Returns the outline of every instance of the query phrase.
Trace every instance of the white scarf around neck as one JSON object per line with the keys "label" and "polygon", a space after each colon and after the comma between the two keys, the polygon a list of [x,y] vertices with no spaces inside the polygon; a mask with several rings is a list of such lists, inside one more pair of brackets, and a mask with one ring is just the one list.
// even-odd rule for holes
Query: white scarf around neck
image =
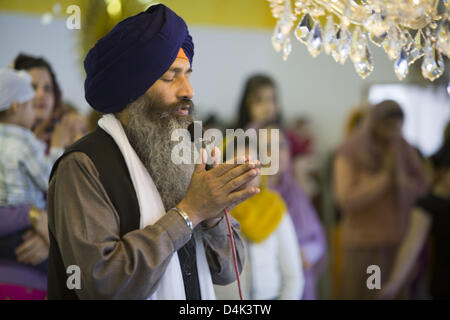
{"label": "white scarf around neck", "polygon": [[[143,164],[130,144],[123,128],[119,120],[112,114],[106,114],[98,122],[99,126],[112,137],[119,148],[125,160],[138,200],[140,212],[140,230],[157,222],[166,212],[160,195],[148,171]],[[184,300],[186,299],[181,268],[179,263],[178,254],[173,254],[167,267],[159,282],[157,289],[148,299],[151,300]],[[215,300],[215,296],[212,279],[206,257],[201,234],[195,229],[194,234],[196,245],[196,258],[201,296],[203,300]]]}

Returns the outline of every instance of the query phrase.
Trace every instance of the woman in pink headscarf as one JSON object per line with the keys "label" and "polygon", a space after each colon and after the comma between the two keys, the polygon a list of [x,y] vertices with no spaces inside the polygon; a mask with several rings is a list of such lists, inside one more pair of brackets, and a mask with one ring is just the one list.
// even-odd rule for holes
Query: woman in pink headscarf
{"label": "woman in pink headscarf", "polygon": [[396,252],[404,234],[410,210],[415,200],[426,192],[427,186],[425,175],[418,153],[403,139],[401,131],[404,115],[399,105],[394,101],[386,100],[373,107],[367,120],[340,148],[334,162],[334,180],[336,197],[342,213],[341,229],[342,259],[340,297],[344,299],[374,299],[378,291],[367,288],[368,266],[374,265],[380,267],[381,287],[390,272]]}
{"label": "woman in pink headscarf", "polygon": [[[327,249],[325,233],[322,224],[312,203],[303,189],[297,183],[293,176],[292,167],[292,161],[290,154],[289,141],[280,129],[279,144],[279,158],[278,163],[279,169],[277,174],[269,176],[269,187],[278,192],[286,203],[291,218],[295,229],[303,265],[303,270],[305,282],[302,299],[307,300],[313,300],[317,299],[316,287],[319,277],[325,266]],[[269,145],[267,150],[272,150]]]}

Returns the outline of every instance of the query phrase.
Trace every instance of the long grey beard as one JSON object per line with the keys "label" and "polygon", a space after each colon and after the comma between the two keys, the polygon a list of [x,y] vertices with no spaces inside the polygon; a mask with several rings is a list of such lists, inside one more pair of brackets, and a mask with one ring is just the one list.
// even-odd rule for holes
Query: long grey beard
{"label": "long grey beard", "polygon": [[186,129],[193,121],[192,116],[179,117],[167,112],[155,112],[152,107],[153,101],[144,95],[128,106],[129,110],[129,122],[125,130],[131,145],[144,165],[147,169],[155,184],[159,192],[166,210],[168,210],[176,205],[184,198],[192,176],[194,164],[174,164],[171,159],[171,154],[173,146],[180,143],[171,141],[171,135],[173,130],[182,128]]}

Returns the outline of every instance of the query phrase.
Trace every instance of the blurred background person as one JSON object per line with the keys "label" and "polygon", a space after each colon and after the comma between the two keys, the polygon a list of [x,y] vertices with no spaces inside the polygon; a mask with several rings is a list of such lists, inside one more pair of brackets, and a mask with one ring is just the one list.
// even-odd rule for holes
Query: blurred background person
{"label": "blurred background person", "polygon": [[450,219],[450,140],[446,140],[441,148],[432,158],[433,164],[436,171],[436,178],[430,192],[416,203],[412,211],[406,235],[398,251],[393,268],[388,281],[382,289],[379,298],[386,299],[391,299],[397,295],[407,279],[413,268],[415,262],[430,233],[432,239],[434,258],[431,264],[431,282],[430,291],[432,299],[442,299],[449,300],[450,298]]}
{"label": "blurred background person", "polygon": [[401,131],[404,115],[399,105],[390,99],[373,106],[365,124],[351,135],[340,148],[334,162],[334,176],[335,192],[342,215],[340,237],[341,235],[342,258],[340,292],[340,299],[375,299],[376,290],[369,290],[366,285],[368,265],[378,265],[381,271],[381,285],[383,286],[391,270],[397,250],[405,231],[412,205],[427,189],[425,174],[417,152],[403,139]]}
{"label": "blurred background person", "polygon": [[293,166],[293,173],[295,178],[313,202],[316,209],[318,209],[320,205],[320,179],[319,175],[320,163],[320,158],[316,152],[315,139],[310,120],[307,117],[303,116],[297,119],[293,127],[286,129],[286,137],[290,144],[290,147]]}
{"label": "blurred background person", "polygon": [[89,124],[88,119],[86,116],[79,112],[78,108],[69,102],[65,101],[63,105],[65,112],[66,117],[67,117],[70,124],[71,139],[70,140],[72,144],[84,136],[89,132]]}
{"label": "blurred background person", "polygon": [[[305,250],[301,250],[303,264],[302,269],[305,279],[304,294],[299,296],[308,299],[315,299],[317,280],[324,266],[324,258],[326,251],[326,244],[325,235],[315,209],[311,202],[307,193],[300,188],[295,180],[293,163],[291,158],[293,154],[304,159],[310,159],[314,149],[312,132],[309,127],[309,122],[306,118],[301,120],[297,131],[293,130],[289,131],[292,140],[298,144],[294,151],[291,147],[289,139],[282,134],[280,136],[280,165],[279,173],[275,176],[269,176],[269,186],[278,191],[287,203],[290,217],[294,224],[297,240],[300,247],[305,244]],[[239,106],[238,123],[237,128],[247,129],[252,128],[278,128],[283,124],[278,99],[278,89],[274,80],[269,76],[261,74],[256,74],[249,77],[246,82]],[[299,161],[299,163],[310,163],[307,161]],[[299,179],[306,184],[307,181]],[[267,151],[271,150],[269,145]]]}
{"label": "blurred background person", "polygon": [[256,74],[249,77],[246,82],[241,97],[238,109],[238,119],[235,127],[240,128],[245,130],[249,128],[259,128],[270,122],[275,122],[280,124],[282,119],[278,100],[277,88],[273,79],[266,75],[260,74]]}
{"label": "blurred background person", "polygon": [[[0,204],[0,218],[1,222],[0,245],[1,257],[8,259],[7,265],[2,269],[2,273],[6,278],[15,279],[22,279],[19,283],[25,285],[21,287],[9,286],[5,294],[10,297],[21,297],[29,291],[29,287],[39,287],[42,291],[34,297],[41,297],[46,288],[46,264],[48,253],[48,244],[39,240],[40,236],[48,239],[47,219],[45,197],[51,165],[50,167],[38,173],[42,178],[35,181],[41,184],[44,203],[37,205],[30,200],[17,203]],[[13,69],[26,71],[31,77],[31,84],[34,91],[34,98],[32,102],[33,114],[33,122],[30,127],[34,134],[44,145],[44,154],[40,157],[29,155],[29,162],[39,162],[44,155],[52,159],[51,164],[61,154],[51,150],[61,150],[84,135],[87,131],[85,118],[72,105],[63,103],[60,88],[52,68],[46,59],[20,54],[13,61]],[[0,150],[1,155],[7,154],[5,149]],[[14,143],[12,147],[19,148]],[[34,167],[35,172],[40,168]]]}
{"label": "blurred background person", "polygon": [[[238,109],[238,117],[235,128],[247,129],[252,128],[258,129],[270,124],[277,126],[283,125],[283,121],[279,99],[279,93],[278,88],[274,79],[267,75],[261,74],[254,74],[247,79],[240,101]],[[314,139],[309,120],[305,117],[301,117],[294,128],[286,130],[286,137],[290,144],[290,152],[293,159],[291,172],[310,198],[313,200],[317,210],[319,201],[318,176],[317,172],[319,165],[318,157],[314,154]]]}
{"label": "blurred background person", "polygon": [[[333,185],[333,165],[337,150],[332,150],[326,162],[326,168],[324,182],[324,190],[329,196],[326,203],[331,213],[331,222],[329,226],[330,257],[331,289],[331,296],[335,298],[339,297],[340,277],[340,269],[342,261],[342,252],[340,244],[340,225],[341,213],[334,194]],[[348,115],[344,125],[344,137],[346,139],[366,121],[370,108],[368,104],[360,104],[352,109]]]}
{"label": "blurred background person", "polygon": [[[249,128],[260,128],[270,123],[280,126],[283,122],[279,100],[279,92],[275,80],[269,76],[264,74],[254,74],[247,79],[241,97],[238,109],[238,117],[235,128],[240,128],[245,130]],[[320,201],[318,185],[319,186],[317,171],[319,167],[318,157],[315,153],[314,138],[310,125],[310,121],[305,117],[300,117],[294,128],[286,131],[287,138],[290,142],[291,154],[293,157],[293,173],[299,184],[303,187],[310,198],[315,200],[316,210]]]}
{"label": "blurred background person", "polygon": [[[303,294],[304,280],[301,258],[294,227],[287,206],[277,193],[269,189],[259,176],[251,181],[251,186],[260,188],[260,192],[253,197],[235,207],[230,213],[233,217],[239,221],[246,245],[246,261],[240,277],[244,299],[257,300],[296,300],[301,298]],[[215,286],[216,295],[219,300],[239,299],[237,281],[227,286]],[[237,155],[237,138],[228,143],[234,143]],[[246,149],[246,155],[250,153],[251,146]]]}
{"label": "blurred background person", "polygon": [[291,147],[290,149],[292,158],[303,155],[313,154],[315,150],[315,140],[310,126],[311,126],[310,120],[306,117],[299,117],[296,121],[293,127],[286,130],[286,138],[290,141]]}
{"label": "blurred background person", "polygon": [[74,141],[76,133],[73,129],[74,121],[68,117],[64,117],[66,113],[62,99],[62,93],[55,74],[50,64],[44,58],[27,55],[20,53],[15,59],[13,63],[14,69],[27,71],[32,76],[32,84],[35,91],[34,106],[36,119],[32,129],[36,136],[47,144],[48,148],[53,144],[57,144],[65,148]]}
{"label": "blurred background person", "polygon": [[[298,184],[293,177],[289,142],[282,130],[280,130],[279,141],[279,156],[278,165],[279,169],[277,174],[268,176],[268,179],[270,188],[278,192],[285,202],[296,232],[297,240],[300,250],[305,282],[302,299],[307,300],[312,300],[317,299],[317,282],[320,275],[324,270],[326,257],[326,239],[324,230],[313,205],[308,196]],[[269,138],[268,143],[267,150],[271,150],[271,134],[267,134]]]}

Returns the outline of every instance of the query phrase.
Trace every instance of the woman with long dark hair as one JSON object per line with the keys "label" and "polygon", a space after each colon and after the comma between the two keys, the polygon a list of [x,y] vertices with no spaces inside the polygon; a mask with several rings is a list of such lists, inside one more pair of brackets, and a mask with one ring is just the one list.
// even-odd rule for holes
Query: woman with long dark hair
{"label": "woman with long dark hair", "polygon": [[[32,76],[32,84],[35,91],[34,104],[36,119],[35,123],[33,127],[33,131],[38,138],[49,145],[56,145],[59,147],[65,147],[71,143],[72,135],[69,118],[64,116],[67,112],[63,106],[62,93],[55,74],[50,64],[44,58],[27,55],[20,53],[14,61],[13,65],[14,69],[27,71]],[[64,125],[60,125],[62,121],[64,121]]]}
{"label": "woman with long dark hair", "polygon": [[246,129],[250,127],[258,128],[264,126],[265,124],[275,122],[280,124],[281,120],[281,116],[278,99],[277,87],[273,79],[266,75],[257,74],[250,77],[246,82],[242,96],[239,105],[238,118],[236,128]]}

